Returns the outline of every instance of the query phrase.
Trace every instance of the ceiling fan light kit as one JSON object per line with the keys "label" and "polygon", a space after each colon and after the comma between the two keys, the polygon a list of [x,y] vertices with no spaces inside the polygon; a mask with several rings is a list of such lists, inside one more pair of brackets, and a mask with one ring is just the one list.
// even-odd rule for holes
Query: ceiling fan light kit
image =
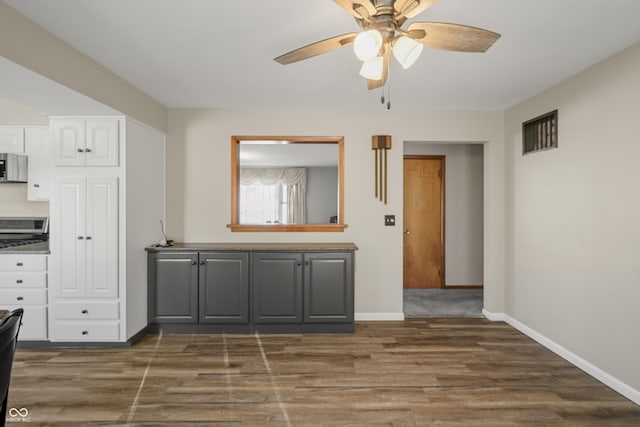
{"label": "ceiling fan light kit", "polygon": [[354,42],[354,50],[356,57],[362,61],[370,61],[378,56],[383,43],[382,34],[376,29],[362,32],[357,35]]}
{"label": "ceiling fan light kit", "polygon": [[423,49],[423,45],[411,38],[406,36],[400,36],[395,41],[393,48],[393,54],[396,59],[404,69],[407,69],[414,64],[421,54]]}
{"label": "ceiling fan light kit", "polygon": [[404,69],[409,68],[419,57],[425,45],[435,49],[463,52],[485,52],[500,38],[500,34],[479,28],[464,25],[438,22],[414,22],[405,30],[401,28],[407,19],[412,18],[434,5],[439,0],[332,0],[354,17],[357,23],[364,31],[357,33],[350,33],[319,41],[279,56],[274,60],[284,65],[317,56],[354,43],[355,55],[364,62],[359,73],[367,79],[368,90],[382,87],[386,84],[388,77],[390,53],[395,57]]}
{"label": "ceiling fan light kit", "polygon": [[364,61],[360,70],[359,74],[363,77],[370,80],[379,80],[383,77],[383,72],[384,62],[383,57],[377,56],[367,61]]}

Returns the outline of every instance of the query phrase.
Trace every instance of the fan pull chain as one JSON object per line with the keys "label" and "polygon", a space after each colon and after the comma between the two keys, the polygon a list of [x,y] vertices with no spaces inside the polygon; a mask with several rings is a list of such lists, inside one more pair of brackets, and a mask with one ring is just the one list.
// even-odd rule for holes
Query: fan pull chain
{"label": "fan pull chain", "polygon": [[[387,87],[386,85],[382,87],[381,92],[381,96],[380,100],[382,105],[385,105],[385,100],[386,102],[386,106],[387,110],[390,110],[391,106],[390,86]],[[387,94],[385,98],[385,95],[385,86],[387,89]]]}

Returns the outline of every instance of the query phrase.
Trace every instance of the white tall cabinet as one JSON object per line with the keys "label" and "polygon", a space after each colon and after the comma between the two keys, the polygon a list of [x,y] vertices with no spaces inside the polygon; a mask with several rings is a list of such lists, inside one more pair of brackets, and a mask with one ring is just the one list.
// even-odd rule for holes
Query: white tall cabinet
{"label": "white tall cabinet", "polygon": [[49,300],[49,339],[54,342],[123,342],[130,339],[146,327],[146,267],[144,247],[160,238],[159,220],[164,219],[164,134],[124,117],[52,117],[50,121],[50,134],[52,146],[54,185],[50,205],[51,222],[50,233],[51,246]]}

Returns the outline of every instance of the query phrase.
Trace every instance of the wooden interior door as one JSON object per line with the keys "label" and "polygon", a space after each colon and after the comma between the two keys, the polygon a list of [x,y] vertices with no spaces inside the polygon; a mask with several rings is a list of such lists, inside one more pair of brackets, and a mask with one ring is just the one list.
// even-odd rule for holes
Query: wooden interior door
{"label": "wooden interior door", "polygon": [[404,213],[403,224],[404,228],[403,283],[403,288],[444,288],[444,156],[404,156]]}

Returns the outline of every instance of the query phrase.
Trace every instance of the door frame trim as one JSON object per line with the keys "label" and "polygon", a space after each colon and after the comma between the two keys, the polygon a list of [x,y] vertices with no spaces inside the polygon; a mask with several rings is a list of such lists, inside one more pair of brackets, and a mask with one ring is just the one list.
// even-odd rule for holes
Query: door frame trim
{"label": "door frame trim", "polygon": [[[427,160],[439,160],[442,173],[440,184],[440,213],[441,217],[440,226],[440,234],[441,240],[440,245],[441,249],[440,282],[440,289],[446,288],[445,281],[446,274],[445,267],[446,264],[445,259],[446,252],[445,247],[446,238],[445,240],[446,220],[445,211],[446,203],[446,195],[445,193],[446,187],[445,183],[446,179],[446,155],[403,155],[403,175],[404,173],[404,159]],[[403,253],[403,263],[404,261],[404,255]]]}

